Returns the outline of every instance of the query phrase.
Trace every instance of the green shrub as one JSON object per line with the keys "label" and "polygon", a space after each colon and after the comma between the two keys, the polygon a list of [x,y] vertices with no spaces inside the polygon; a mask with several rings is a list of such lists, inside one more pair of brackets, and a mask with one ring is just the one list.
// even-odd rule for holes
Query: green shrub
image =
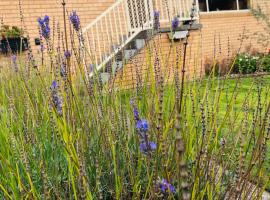
{"label": "green shrub", "polygon": [[19,28],[17,26],[13,26],[11,27],[7,25],[3,25],[0,29],[0,34],[2,38],[17,38],[23,35],[23,31]]}
{"label": "green shrub", "polygon": [[263,71],[268,72],[270,72],[270,55],[268,55],[263,58],[262,59],[262,63],[261,63]]}
{"label": "green shrub", "polygon": [[259,56],[255,55],[250,55],[246,53],[241,53],[236,59],[235,64],[235,68],[236,68],[238,73],[247,74],[254,73],[257,69],[258,62],[260,58]]}

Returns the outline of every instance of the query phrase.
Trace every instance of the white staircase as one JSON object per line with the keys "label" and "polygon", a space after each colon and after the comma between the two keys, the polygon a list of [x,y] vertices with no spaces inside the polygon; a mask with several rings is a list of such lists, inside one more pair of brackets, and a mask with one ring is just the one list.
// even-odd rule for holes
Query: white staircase
{"label": "white staircase", "polygon": [[[87,63],[92,63],[96,70],[99,71],[103,68],[119,54],[122,49],[132,42],[135,44],[133,50],[132,48],[124,51],[122,55],[122,59],[118,59],[116,63],[112,64],[112,70],[113,72],[117,71],[117,68],[121,68],[126,60],[130,59],[139,50],[144,47],[145,42],[143,38],[138,38],[138,35],[142,32],[153,28],[154,10],[160,12],[160,23],[169,23],[173,17],[178,16],[180,21],[191,19],[189,18],[192,6],[193,0],[116,0],[116,2],[92,22],[83,29],[83,34],[86,46]],[[108,78],[109,74],[107,73],[101,74],[105,83]],[[94,74],[92,70],[90,73],[90,78]]]}

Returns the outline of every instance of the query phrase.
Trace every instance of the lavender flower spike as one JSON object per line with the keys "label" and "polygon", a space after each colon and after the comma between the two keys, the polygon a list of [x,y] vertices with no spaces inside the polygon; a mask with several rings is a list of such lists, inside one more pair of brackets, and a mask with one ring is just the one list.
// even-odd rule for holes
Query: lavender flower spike
{"label": "lavender flower spike", "polygon": [[169,192],[174,193],[176,192],[175,187],[169,183],[167,179],[162,179],[162,181],[160,183],[160,189],[163,194],[165,194]]}
{"label": "lavender flower spike", "polygon": [[41,30],[41,34],[45,39],[49,39],[50,35],[50,28],[49,23],[50,19],[48,15],[45,15],[43,19],[41,18],[38,19],[38,22]]}
{"label": "lavender flower spike", "polygon": [[17,56],[16,55],[12,55],[11,58],[11,60],[13,64],[15,72],[18,72],[18,67],[17,60]]}
{"label": "lavender flower spike", "polygon": [[140,120],[139,112],[138,109],[135,104],[134,99],[132,99],[131,98],[130,103],[133,108],[134,117],[137,122]]}
{"label": "lavender flower spike", "polygon": [[143,132],[147,132],[149,128],[149,126],[147,120],[141,119],[143,120],[139,120],[136,125],[137,130]]}
{"label": "lavender flower spike", "polygon": [[154,11],[154,21],[153,26],[154,30],[158,30],[160,27],[160,12],[158,11]]}
{"label": "lavender flower spike", "polygon": [[13,63],[17,61],[17,56],[16,55],[13,55],[12,54],[11,59]]}
{"label": "lavender flower spike", "polygon": [[178,18],[177,17],[174,17],[173,21],[172,19],[172,31],[174,31],[175,32],[179,25],[179,23],[180,23]]}
{"label": "lavender flower spike", "polygon": [[51,88],[50,88],[52,92],[52,101],[53,105],[55,108],[58,114],[61,116],[63,115],[62,102],[61,98],[58,93],[58,85],[56,81],[54,80],[52,83]]}
{"label": "lavender flower spike", "polygon": [[154,151],[157,149],[157,144],[153,142],[149,142],[148,144],[144,141],[140,143],[140,149],[144,154],[145,152],[145,154],[149,152]]}
{"label": "lavender flower spike", "polygon": [[75,30],[78,32],[80,28],[80,19],[76,12],[77,11],[73,11],[70,16],[70,20]]}
{"label": "lavender flower spike", "polygon": [[64,55],[66,59],[70,58],[71,56],[71,52],[67,50],[67,51],[64,52]]}

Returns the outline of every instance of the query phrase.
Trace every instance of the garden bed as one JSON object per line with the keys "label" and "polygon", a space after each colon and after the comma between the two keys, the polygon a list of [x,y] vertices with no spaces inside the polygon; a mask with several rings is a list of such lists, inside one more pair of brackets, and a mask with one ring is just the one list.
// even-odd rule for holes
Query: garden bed
{"label": "garden bed", "polygon": [[[177,73],[174,74],[174,84],[168,85],[164,80],[169,74],[167,59],[162,56],[152,59],[149,55],[147,65],[149,70],[146,78],[136,73],[136,87],[128,91],[116,91],[110,80],[105,85],[101,79],[101,74],[95,72],[91,77],[83,57],[90,49],[84,44],[79,16],[74,10],[69,17],[72,37],[72,51],[68,51],[68,44],[61,44],[70,37],[58,37],[57,48],[53,44],[50,17],[46,15],[38,19],[38,23],[41,36],[47,46],[48,58],[47,62],[37,63],[30,50],[26,61],[13,55],[11,61],[0,73],[0,199],[147,199],[240,199],[247,196],[253,199],[260,198],[266,189],[270,188],[269,176],[270,162],[269,150],[270,130],[270,75],[223,79],[219,71],[217,76],[210,76],[201,79],[185,80],[185,57],[180,56],[172,68],[181,70],[182,76]],[[232,64],[236,71],[241,74],[253,73],[262,69],[267,70],[257,58],[243,60],[240,54],[238,61]],[[216,75],[216,66],[211,66],[210,75]],[[172,24],[172,28],[179,24],[176,17]],[[184,44],[184,56],[189,41]],[[177,47],[170,52],[177,52],[181,50]],[[38,57],[43,61],[44,52]],[[73,74],[69,73],[73,67],[76,69]],[[181,62],[183,69],[179,69]],[[56,33],[62,33],[57,29]],[[251,183],[255,185],[256,191]]]}

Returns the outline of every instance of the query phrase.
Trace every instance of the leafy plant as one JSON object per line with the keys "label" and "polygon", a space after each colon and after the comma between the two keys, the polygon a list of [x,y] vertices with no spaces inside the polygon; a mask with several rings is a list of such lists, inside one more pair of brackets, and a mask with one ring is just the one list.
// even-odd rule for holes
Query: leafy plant
{"label": "leafy plant", "polygon": [[0,30],[0,34],[2,38],[2,39],[7,38],[17,38],[22,36],[23,34],[23,30],[17,27],[18,26],[13,26],[11,27],[7,25],[3,25]]}
{"label": "leafy plant", "polygon": [[261,63],[263,70],[263,71],[268,72],[270,72],[270,56],[267,56],[262,59],[262,65]]}
{"label": "leafy plant", "polygon": [[256,72],[257,68],[257,65],[260,58],[259,56],[251,55],[247,53],[243,53],[239,55],[238,55],[235,62],[235,66],[238,72],[242,74],[248,74]]}

